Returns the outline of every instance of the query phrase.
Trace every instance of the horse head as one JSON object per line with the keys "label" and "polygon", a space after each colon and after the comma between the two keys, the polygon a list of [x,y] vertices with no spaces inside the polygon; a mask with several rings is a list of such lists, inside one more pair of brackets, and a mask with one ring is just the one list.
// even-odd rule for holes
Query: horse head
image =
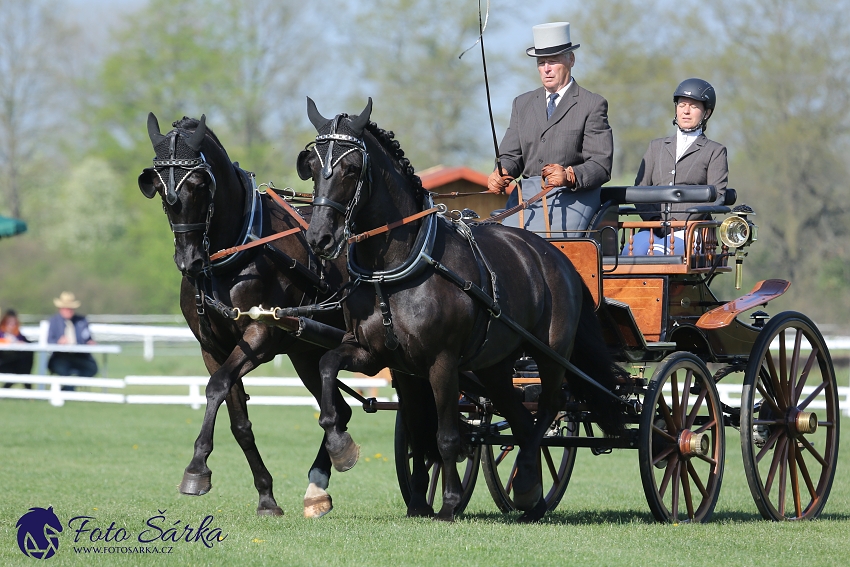
{"label": "horse head", "polygon": [[353,216],[366,199],[362,192],[365,185],[368,191],[369,179],[369,157],[364,140],[364,131],[369,123],[372,107],[371,97],[362,113],[354,116],[340,114],[330,120],[320,114],[313,100],[308,97],[308,116],[318,133],[315,140],[300,153],[297,159],[297,171],[302,180],[312,179],[314,184],[313,215],[306,236],[310,247],[321,257],[333,259],[340,255],[350,233]]}
{"label": "horse head", "polygon": [[155,152],[153,167],[145,168],[137,180],[141,191],[149,200],[159,193],[174,236],[175,248],[174,260],[178,268],[187,276],[198,276],[209,263],[209,241],[208,234],[214,208],[213,202],[216,191],[216,179],[202,149],[209,151],[205,142],[208,131],[203,114],[200,121],[187,118],[174,123],[174,129],[165,135],[161,134],[158,122],[154,114],[150,112],[147,124],[149,136]]}

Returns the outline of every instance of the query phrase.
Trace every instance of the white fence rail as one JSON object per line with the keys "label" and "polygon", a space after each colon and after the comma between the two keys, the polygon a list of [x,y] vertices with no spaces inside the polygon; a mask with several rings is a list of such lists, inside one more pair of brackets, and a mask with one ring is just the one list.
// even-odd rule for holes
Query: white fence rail
{"label": "white fence rail", "polygon": [[[47,400],[54,406],[62,406],[67,401],[78,401],[137,404],[167,404],[190,405],[194,410],[206,405],[206,397],[200,392],[209,380],[209,376],[127,376],[123,379],[87,378],[36,375],[0,374],[0,383],[12,384],[16,383],[31,384],[32,389],[0,388],[0,398],[34,399]],[[289,396],[251,394],[250,399],[252,405],[311,406],[318,410],[318,406],[299,378],[244,377],[243,384],[254,392],[259,388],[270,387],[300,388],[305,394]],[[380,401],[391,401],[390,398],[376,396],[377,389],[387,387],[390,381],[382,378],[341,378],[342,382],[352,388],[366,391],[366,397],[375,397]],[[123,390],[127,385],[138,386],[181,386],[187,388],[187,395],[151,394],[129,394],[109,392],[105,390]],[[61,386],[100,388],[102,392],[62,390]],[[349,405],[360,405],[358,401],[349,397],[344,397]]]}

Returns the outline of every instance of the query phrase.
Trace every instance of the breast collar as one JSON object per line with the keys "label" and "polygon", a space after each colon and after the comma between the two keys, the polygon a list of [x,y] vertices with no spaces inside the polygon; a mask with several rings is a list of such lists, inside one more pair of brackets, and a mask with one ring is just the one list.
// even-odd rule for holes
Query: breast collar
{"label": "breast collar", "polygon": [[[238,247],[261,237],[263,233],[263,208],[262,197],[257,188],[254,173],[246,171],[234,164],[234,168],[244,190],[249,194],[246,199],[243,215],[243,227],[237,242]],[[244,257],[248,254],[248,250],[243,250],[210,263],[210,267],[213,273],[218,274],[234,269],[242,264]]]}
{"label": "breast collar", "polygon": [[[355,278],[367,283],[384,282],[389,283],[402,281],[416,276],[429,265],[427,260],[431,255],[437,231],[437,215],[431,214],[426,217],[421,224],[415,241],[410,254],[406,260],[398,266],[389,270],[379,271],[371,271],[361,267],[356,263],[355,242],[350,245],[347,257],[348,272]],[[431,194],[426,194],[423,206],[423,210],[433,207],[433,200]]]}

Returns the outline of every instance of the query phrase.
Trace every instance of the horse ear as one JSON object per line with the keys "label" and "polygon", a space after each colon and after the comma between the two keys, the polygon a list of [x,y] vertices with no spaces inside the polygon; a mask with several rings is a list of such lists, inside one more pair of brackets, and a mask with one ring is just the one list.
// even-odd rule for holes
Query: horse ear
{"label": "horse ear", "polygon": [[141,191],[146,198],[151,199],[155,196],[157,192],[154,186],[152,177],[153,173],[153,168],[145,168],[138,178],[138,184]]}
{"label": "horse ear", "polygon": [[185,143],[192,149],[199,152],[207,130],[205,122],[205,115],[202,115],[199,123],[195,131]]}
{"label": "horse ear", "polygon": [[351,119],[351,128],[358,134],[360,134],[369,122],[372,109],[372,100],[369,96],[368,102],[363,112],[359,115]]}
{"label": "horse ear", "polygon": [[308,160],[310,156],[311,150],[305,149],[300,152],[297,158],[296,165],[297,173],[302,180],[308,180],[312,178],[312,170],[309,164]]}
{"label": "horse ear", "polygon": [[153,146],[155,146],[162,141],[166,137],[161,134],[158,123],[157,119],[153,113],[154,112],[150,112],[147,121],[147,125],[149,136]]}
{"label": "horse ear", "polygon": [[307,97],[307,109],[308,117],[313,125],[318,132],[325,124],[327,124],[330,120],[322,116],[319,112],[314,101],[309,97]]}

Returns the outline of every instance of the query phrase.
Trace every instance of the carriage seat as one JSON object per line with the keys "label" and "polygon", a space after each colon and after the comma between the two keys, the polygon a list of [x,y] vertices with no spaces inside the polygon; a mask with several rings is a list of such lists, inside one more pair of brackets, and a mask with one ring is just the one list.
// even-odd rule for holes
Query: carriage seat
{"label": "carriage seat", "polygon": [[[714,185],[673,185],[669,186],[602,186],[601,199],[602,203],[596,214],[592,218],[589,228],[595,231],[601,241],[604,256],[613,256],[618,254],[617,229],[620,216],[639,214],[633,204],[679,203],[713,203],[718,194]],[[685,212],[696,215],[727,214],[731,212],[730,206],[736,202],[737,196],[735,189],[727,188],[723,205],[695,205],[688,208]],[[656,263],[661,260],[657,257],[650,257],[648,261]],[[675,262],[674,257],[666,261]],[[609,230],[602,230],[609,226]]]}

